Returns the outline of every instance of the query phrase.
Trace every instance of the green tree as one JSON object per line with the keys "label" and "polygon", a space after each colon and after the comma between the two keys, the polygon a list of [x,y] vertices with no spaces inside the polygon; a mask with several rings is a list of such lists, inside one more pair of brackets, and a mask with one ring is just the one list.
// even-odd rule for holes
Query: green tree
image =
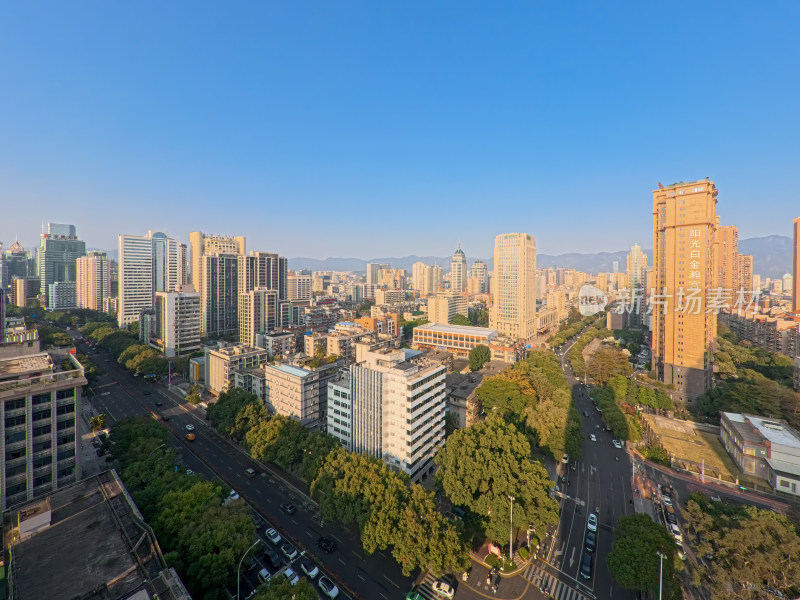
{"label": "green tree", "polygon": [[615,580],[624,588],[641,591],[658,591],[661,562],[657,553],[665,555],[663,562],[663,580],[669,582],[674,576],[674,570],[676,547],[675,542],[665,528],[654,522],[647,514],[640,513],[629,516],[621,516],[617,525],[612,551],[607,556],[608,567]]}
{"label": "green tree", "polygon": [[485,364],[491,360],[491,352],[489,347],[481,344],[471,350],[469,356],[469,367],[472,372],[480,370],[483,366]]}
{"label": "green tree", "polygon": [[467,326],[471,326],[472,324],[468,317],[461,314],[456,314],[450,319],[450,324],[456,325]]}
{"label": "green tree", "polygon": [[621,376],[626,377],[632,373],[632,367],[626,356],[618,350],[613,348],[601,348],[591,356],[586,367],[587,373],[597,382],[601,384],[605,384],[612,378],[616,376]]}
{"label": "green tree", "polygon": [[218,431],[232,437],[241,438],[242,432],[237,427],[237,417],[240,411],[248,404],[260,404],[258,397],[251,393],[246,392],[240,388],[232,388],[230,391],[221,393],[217,401],[213,404],[209,404],[206,414],[213,427]]}
{"label": "green tree", "polygon": [[314,585],[307,580],[301,578],[296,586],[292,586],[286,578],[281,576],[272,578],[265,584],[259,587],[257,592],[252,600],[318,600],[318,595]]}
{"label": "green tree", "polygon": [[96,432],[101,430],[105,428],[106,424],[106,416],[103,412],[97,415],[90,418],[89,423],[90,428],[92,432]]}
{"label": "green tree", "polygon": [[454,504],[467,507],[486,520],[486,534],[495,541],[504,540],[508,532],[510,507],[509,496],[514,496],[514,527],[518,530],[532,524],[541,536],[548,526],[558,521],[557,503],[548,494],[553,484],[542,465],[531,458],[531,449],[528,440],[514,426],[503,421],[500,415],[493,414],[485,421],[453,433],[437,453],[435,460],[439,468],[436,479]]}

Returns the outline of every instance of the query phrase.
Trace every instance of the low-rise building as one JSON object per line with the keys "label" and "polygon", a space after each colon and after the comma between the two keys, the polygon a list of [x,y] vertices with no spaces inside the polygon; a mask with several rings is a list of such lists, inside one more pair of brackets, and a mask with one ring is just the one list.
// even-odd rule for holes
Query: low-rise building
{"label": "low-rise building", "polygon": [[483,375],[479,373],[464,374],[460,373],[447,373],[446,378],[446,386],[448,405],[448,412],[456,417],[456,427],[461,428],[468,427],[478,422],[480,418],[481,404],[476,394],[477,389],[483,381]]}
{"label": "low-rise building", "polygon": [[21,505],[3,514],[9,558],[4,584],[11,581],[9,599],[76,600],[192,600],[174,569],[167,566],[155,537],[115,471],[107,471],[57,490],[44,499]]}
{"label": "low-rise building", "polygon": [[450,352],[456,356],[468,356],[471,350],[479,345],[489,346],[498,336],[496,330],[488,328],[454,325],[429,323],[415,327],[413,331],[412,347],[416,349],[425,349],[442,350]]}
{"label": "low-rise building", "polygon": [[800,435],[783,420],[738,413],[722,412],[720,438],[723,446],[743,473],[768,481],[774,490],[800,497]]}
{"label": "low-rise building", "polygon": [[269,353],[264,349],[236,344],[215,349],[205,349],[205,377],[206,387],[215,395],[225,392],[235,386],[235,372],[257,367],[267,362]]}
{"label": "low-rise building", "polygon": [[451,323],[454,317],[459,314],[468,318],[468,302],[465,297],[457,294],[449,293],[439,293],[427,300],[427,315],[429,323],[438,324],[446,324]]}
{"label": "low-rise building", "polygon": [[271,332],[273,333],[259,334],[255,335],[255,346],[266,349],[269,354],[269,361],[273,360],[277,357],[286,357],[296,352],[296,337],[294,333],[288,332]]}
{"label": "low-rise building", "polygon": [[379,316],[366,316],[355,319],[354,323],[367,330],[380,334],[385,334],[393,336],[399,335],[400,331],[400,316],[396,313],[385,313]]}

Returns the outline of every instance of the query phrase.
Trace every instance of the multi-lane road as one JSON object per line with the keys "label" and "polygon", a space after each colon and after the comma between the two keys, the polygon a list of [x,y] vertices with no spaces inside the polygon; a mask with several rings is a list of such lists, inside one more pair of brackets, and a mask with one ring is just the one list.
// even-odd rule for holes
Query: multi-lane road
{"label": "multi-lane road", "polygon": [[[279,476],[277,471],[259,464],[219,435],[197,414],[158,384],[153,384],[136,377],[116,363],[111,354],[105,351],[92,351],[85,344],[78,342],[79,348],[106,373],[93,387],[89,397],[96,409],[107,414],[115,421],[135,416],[150,415],[171,432],[171,442],[179,451],[187,468],[211,478],[218,477],[240,494],[257,513],[297,547],[318,562],[322,571],[333,578],[354,600],[388,600],[404,596],[413,584],[412,579],[402,575],[399,567],[392,557],[383,552],[365,556],[356,531],[338,524],[320,522],[316,505],[299,489]],[[329,555],[317,548],[316,541],[321,535],[335,540],[338,548]],[[293,515],[286,515],[279,507],[288,501],[298,509]],[[186,425],[195,426],[196,439],[190,442],[185,439]],[[269,542],[265,541],[256,551],[257,559],[265,566],[262,555]],[[244,471],[251,467],[260,473],[255,477],[249,477]],[[246,578],[253,584],[255,575],[251,573]],[[73,336],[76,340],[81,336],[76,332]],[[263,538],[264,526],[259,531]]]}

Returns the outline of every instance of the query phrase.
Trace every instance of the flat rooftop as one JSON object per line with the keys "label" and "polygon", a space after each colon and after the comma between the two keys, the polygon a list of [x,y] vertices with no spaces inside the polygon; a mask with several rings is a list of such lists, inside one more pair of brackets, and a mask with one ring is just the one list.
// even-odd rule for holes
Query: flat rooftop
{"label": "flat rooftop", "polygon": [[[16,527],[20,512],[32,506],[35,502],[4,514],[6,544],[12,543],[13,558],[12,567],[18,599],[83,600],[190,600],[190,596],[173,571],[162,564],[151,541],[142,525],[138,511],[128,500],[127,493],[114,471],[108,471],[52,493],[49,497],[52,513],[50,526],[23,540],[18,540]],[[135,551],[131,550],[145,536]]]}
{"label": "flat rooftop", "polygon": [[282,364],[277,365],[269,365],[269,367],[283,372],[297,377],[305,377],[311,374],[311,371],[306,370],[301,368],[290,365]]}
{"label": "flat rooftop", "polygon": [[445,324],[436,324],[430,323],[415,327],[413,331],[420,330],[428,330],[452,334],[476,336],[489,337],[497,337],[497,330],[488,328]]}
{"label": "flat rooftop", "polygon": [[36,373],[40,373],[54,370],[54,364],[50,357],[47,353],[37,353],[28,355],[4,359],[0,360],[0,380],[18,377]]}
{"label": "flat rooftop", "polygon": [[760,434],[774,445],[781,445],[800,449],[800,437],[797,432],[784,422],[780,420],[761,417],[750,415],[744,415],[751,424],[757,429]]}

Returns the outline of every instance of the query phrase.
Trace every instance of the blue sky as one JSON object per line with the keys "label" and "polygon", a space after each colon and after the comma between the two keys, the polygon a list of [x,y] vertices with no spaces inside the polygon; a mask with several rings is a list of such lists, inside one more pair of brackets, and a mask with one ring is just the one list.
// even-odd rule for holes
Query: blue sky
{"label": "blue sky", "polygon": [[41,221],[73,222],[90,247],[115,248],[117,234],[162,229],[186,241],[191,230],[248,236],[248,248],[276,251],[291,257],[449,255],[460,241],[469,256],[490,256],[495,234],[521,230],[535,235],[540,252],[620,250],[635,242],[652,246],[652,191],[658,183],[711,177],[720,189],[718,211],[724,224],[738,224],[741,237],[791,233],[791,219],[800,215],[796,180],[800,155],[799,4],[706,2],[319,2],[35,2],[5,1],[0,23],[0,241],[36,245]]}

